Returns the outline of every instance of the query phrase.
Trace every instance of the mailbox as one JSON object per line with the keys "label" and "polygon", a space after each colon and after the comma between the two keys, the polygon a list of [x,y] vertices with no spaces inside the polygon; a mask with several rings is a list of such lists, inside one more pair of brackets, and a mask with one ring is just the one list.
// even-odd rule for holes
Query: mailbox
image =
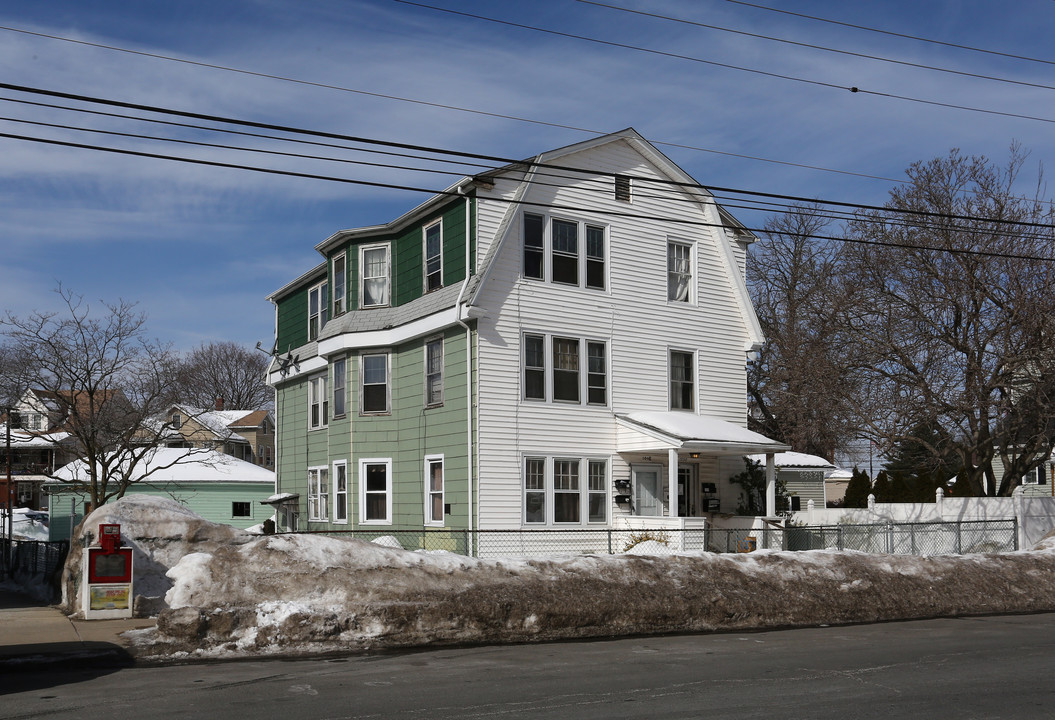
{"label": "mailbox", "polygon": [[130,618],[132,614],[132,599],[133,555],[131,548],[121,546],[120,524],[100,524],[98,535],[98,545],[85,548],[83,557],[85,568],[83,575],[83,606],[86,619]]}

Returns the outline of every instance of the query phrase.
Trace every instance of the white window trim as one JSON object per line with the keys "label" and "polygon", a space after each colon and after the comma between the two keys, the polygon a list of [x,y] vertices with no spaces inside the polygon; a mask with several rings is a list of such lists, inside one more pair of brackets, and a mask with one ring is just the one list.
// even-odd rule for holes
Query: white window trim
{"label": "white window trim", "polygon": [[[584,289],[594,293],[610,294],[611,260],[610,225],[606,223],[575,219],[570,217],[532,212],[521,213],[520,224],[521,239],[520,246],[520,275],[522,279],[533,282],[541,282],[559,287]],[[552,229],[554,220],[577,224],[577,262],[578,282],[574,284],[554,281],[552,277],[553,248]],[[524,215],[531,215],[542,218],[542,278],[528,277],[524,261]],[[604,235],[604,288],[596,288],[587,286],[587,226],[600,228]]]}
{"label": "white window trim", "polygon": [[[423,227],[422,232],[422,248],[423,294],[444,288],[444,282],[443,223],[441,218]],[[440,263],[439,276],[439,286],[431,291],[428,286],[428,262],[429,258],[428,253],[427,237],[429,230],[437,226],[439,227],[439,259]]]}
{"label": "white window trim", "polygon": [[[697,256],[697,242],[668,236],[664,251],[664,266],[665,270],[664,279],[664,290],[668,304],[676,306],[696,306],[697,302],[698,269]],[[689,278],[688,297],[685,301],[670,299],[670,273],[669,260],[670,248],[673,245],[689,248]]]}
{"label": "white window trim", "polygon": [[[391,414],[392,384],[391,359],[391,352],[387,351],[362,351],[359,356],[359,416],[379,416]],[[385,356],[386,381],[385,410],[372,410],[368,411],[364,409],[365,385],[365,358],[372,356]]]}
{"label": "white window trim", "polygon": [[445,507],[446,493],[446,469],[443,453],[424,456],[424,525],[444,527],[445,517],[442,513],[439,519],[432,517],[431,508],[432,495],[430,469],[431,464],[439,462],[441,469],[441,481],[440,498],[441,509]]}
{"label": "white window trim", "polygon": [[[349,399],[348,394],[348,381],[349,367],[348,358],[344,357],[340,357],[331,362],[331,374],[330,385],[328,390],[331,394],[331,406],[329,408],[334,419],[345,417],[347,415]],[[342,385],[338,388],[337,379],[338,375],[337,370],[338,363],[343,364]],[[343,404],[343,412],[337,413],[337,405],[338,391],[340,391]]]}
{"label": "white window trim", "polygon": [[[361,309],[389,307],[392,303],[392,258],[391,243],[386,242],[359,246],[359,262],[358,305]],[[364,301],[364,292],[366,279],[365,272],[365,252],[383,247],[386,252],[386,302],[381,304],[367,305]]]}
{"label": "white window trim", "polygon": [[[423,345],[423,375],[424,379],[423,398],[423,403],[426,408],[440,407],[444,405],[445,399],[445,374],[444,370],[445,356],[445,342],[442,336],[427,338]],[[440,365],[439,372],[440,384],[438,401],[429,402],[429,362],[428,347],[434,343],[439,343]]]}
{"label": "white window trim", "polygon": [[[327,298],[327,290],[328,284],[326,280],[309,287],[308,296],[308,341],[312,342],[317,341],[328,320],[329,301]],[[317,313],[312,316],[311,309],[311,295],[318,292],[317,309]],[[313,318],[317,318],[318,325],[313,336]]]}
{"label": "white window trim", "polygon": [[[678,412],[697,412],[699,404],[700,385],[699,370],[699,358],[696,351],[677,347],[668,347],[666,356],[667,378],[668,410]],[[673,408],[672,375],[672,356],[674,352],[690,355],[692,359],[692,408]]]}
{"label": "white window trim", "polygon": [[[520,399],[524,402],[592,408],[607,408],[611,406],[612,380],[611,340],[593,337],[578,337],[569,334],[526,331],[521,334],[521,344],[519,362]],[[554,385],[553,380],[555,369],[553,354],[553,341],[554,337],[562,339],[577,340],[579,347],[579,401],[554,399]],[[527,398],[526,393],[526,339],[529,335],[543,338],[542,349],[544,379],[544,398]],[[605,349],[605,371],[606,391],[604,404],[589,402],[589,343],[602,344]],[[668,356],[668,374],[669,372],[669,354]]]}
{"label": "white window trim", "polygon": [[[308,522],[328,522],[329,514],[329,477],[324,484],[317,476],[315,485],[318,489],[318,495],[312,496],[312,491],[311,473],[328,473],[328,467],[324,465],[322,466],[308,466]],[[319,513],[320,500],[323,496],[324,488],[326,492],[327,504],[326,513]],[[314,516],[312,513],[313,509],[315,512]]]}
{"label": "white window trim", "polygon": [[[332,515],[334,524],[346,525],[349,521],[350,511],[350,507],[348,501],[350,479],[347,470],[347,460],[341,460],[332,462],[331,477],[332,484],[331,499]],[[337,510],[340,496],[337,483],[338,477],[338,467],[343,468],[344,472],[345,488],[343,493],[344,499],[344,519],[338,519],[338,514]]]}
{"label": "white window trim", "polygon": [[[359,460],[359,473],[358,477],[359,495],[359,525],[392,525],[393,493],[392,458],[364,458]],[[376,519],[366,520],[367,496],[366,465],[385,465],[386,471],[386,517],[380,520]]]}
{"label": "white window trim", "polygon": [[[520,455],[520,487],[521,521],[524,528],[554,527],[559,528],[587,526],[599,527],[609,525],[611,520],[612,488],[611,490],[612,462],[610,457],[601,455],[566,453],[527,452]],[[580,520],[576,522],[558,522],[554,521],[555,507],[555,465],[556,461],[577,461],[579,465],[579,484]],[[528,522],[526,516],[526,473],[528,459],[544,459],[544,476],[545,522]],[[589,466],[590,462],[605,462],[604,498],[605,516],[603,520],[591,521],[589,517]]]}
{"label": "white window trim", "polygon": [[[308,427],[309,431],[324,429],[328,427],[329,413],[329,391],[328,372],[310,377],[307,382],[308,392]],[[313,423],[312,409],[315,404],[313,399],[316,394],[313,388],[315,383],[321,381],[321,392],[318,393],[319,415],[319,423]]]}
{"label": "white window trim", "polygon": [[[331,270],[334,281],[332,285],[333,290],[332,294],[331,303],[334,317],[342,314],[348,310],[347,305],[347,281],[348,277],[347,268],[347,258],[346,253],[342,252],[333,258],[331,265]],[[338,271],[337,264],[339,260],[344,262],[344,267],[342,281],[343,291],[338,297],[338,282],[337,284]]]}

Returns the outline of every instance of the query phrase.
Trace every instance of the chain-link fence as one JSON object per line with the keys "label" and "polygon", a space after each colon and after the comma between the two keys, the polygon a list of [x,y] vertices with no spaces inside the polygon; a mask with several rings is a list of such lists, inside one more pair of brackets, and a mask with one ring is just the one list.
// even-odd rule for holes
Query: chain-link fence
{"label": "chain-link fence", "polygon": [[1018,550],[1017,521],[1012,519],[939,523],[887,523],[883,524],[783,527],[752,529],[699,528],[695,529],[609,529],[605,528],[493,530],[403,529],[328,531],[320,533],[388,544],[410,550],[443,551],[485,557],[514,556],[540,556],[564,554],[620,554],[642,543],[657,543],[672,551],[703,551],[730,553],[767,549],[795,551],[817,549],[857,550],[870,553],[927,555],[1001,552]]}

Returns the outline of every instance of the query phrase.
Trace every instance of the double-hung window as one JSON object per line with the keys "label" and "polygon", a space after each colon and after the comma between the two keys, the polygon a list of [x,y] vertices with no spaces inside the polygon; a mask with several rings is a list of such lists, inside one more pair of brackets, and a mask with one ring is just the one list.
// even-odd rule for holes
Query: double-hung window
{"label": "double-hung window", "polygon": [[670,410],[694,410],[694,353],[671,350],[670,353],[670,367],[669,371],[670,385]]}
{"label": "double-hung window", "polygon": [[556,402],[592,405],[607,406],[607,343],[570,337],[550,336],[539,334],[524,334],[523,339],[523,398],[529,400],[552,400]]}
{"label": "double-hung window", "polygon": [[360,296],[360,307],[365,308],[389,306],[390,302],[390,248],[388,244],[381,245],[365,246],[360,249],[360,273],[361,277]]}
{"label": "double-hung window", "polygon": [[342,417],[346,414],[346,398],[347,394],[346,385],[346,359],[342,358],[333,362],[332,366],[333,388],[333,415],[335,418]]}
{"label": "double-hung window", "polygon": [[608,514],[608,463],[606,459],[582,457],[556,457],[539,456],[524,458],[523,522],[530,525],[560,525],[606,523]]}
{"label": "double-hung window", "polygon": [[524,213],[523,218],[522,240],[523,246],[522,274],[525,278],[601,290],[606,289],[606,228],[568,219],[552,218],[530,213]]}
{"label": "double-hung window", "polygon": [[346,461],[341,460],[333,463],[333,523],[347,524],[348,519],[348,488],[347,465]]}
{"label": "double-hung window", "polygon": [[359,463],[360,510],[360,524],[391,524],[392,516],[392,509],[391,458],[379,458],[375,459],[362,459]]}
{"label": "double-hung window", "polygon": [[308,513],[310,521],[326,521],[328,517],[329,484],[327,468],[323,467],[308,468]]}
{"label": "double-hung window", "polygon": [[552,223],[552,233],[551,278],[552,282],[575,285],[579,285],[579,260],[578,223],[553,218]]}
{"label": "double-hung window", "polygon": [[674,242],[668,242],[668,300],[674,302],[692,302],[692,246],[686,243]]}
{"label": "double-hung window", "polygon": [[553,399],[559,401],[565,401],[577,403],[580,401],[580,373],[579,340],[575,338],[567,338],[553,337],[552,342],[553,368]]}
{"label": "double-hung window", "polygon": [[333,281],[333,313],[334,317],[342,314],[346,309],[346,282],[347,278],[346,261],[346,255],[343,253],[334,258],[332,271]]}
{"label": "double-hung window", "polygon": [[442,287],[442,222],[438,221],[424,229],[424,256],[425,292],[433,291]]}
{"label": "double-hung window", "polygon": [[389,357],[387,353],[365,354],[361,356],[361,387],[360,391],[361,401],[361,414],[381,414],[389,412]]}
{"label": "double-hung window", "polygon": [[319,375],[308,380],[309,396],[309,429],[317,429],[328,426],[328,407],[327,380],[325,375]]}
{"label": "double-hung window", "polygon": [[425,486],[426,490],[425,505],[425,523],[432,525],[442,525],[444,521],[444,479],[443,456],[426,456],[425,461]]}
{"label": "double-hung window", "polygon": [[310,288],[308,296],[308,341],[311,342],[316,340],[327,321],[328,295],[328,284],[324,282]]}
{"label": "double-hung window", "polygon": [[529,335],[524,335],[524,398],[529,399],[546,400],[546,394],[545,336],[540,335]]}
{"label": "double-hung window", "polygon": [[435,407],[443,404],[443,338],[436,338],[425,343],[425,402],[427,407]]}

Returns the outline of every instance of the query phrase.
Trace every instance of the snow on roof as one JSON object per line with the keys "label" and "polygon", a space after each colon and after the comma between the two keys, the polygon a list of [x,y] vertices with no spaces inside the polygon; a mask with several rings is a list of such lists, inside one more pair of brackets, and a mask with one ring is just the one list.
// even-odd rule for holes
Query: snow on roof
{"label": "snow on roof", "polygon": [[[140,465],[140,476],[150,473],[148,480],[152,483],[223,482],[260,482],[275,483],[275,472],[213,450],[192,448],[152,448]],[[54,475],[62,482],[86,477],[86,464],[79,459],[57,470]]]}
{"label": "snow on roof", "polygon": [[683,441],[694,441],[743,445],[754,447],[769,446],[779,450],[785,446],[760,434],[726,421],[709,416],[699,415],[687,412],[640,411],[618,416],[635,424],[649,428]]}
{"label": "snow on roof", "polygon": [[[775,466],[779,468],[811,468],[832,469],[836,468],[833,464],[822,457],[808,454],[793,452],[775,453]],[[765,455],[750,455],[750,459],[763,463],[767,462]]]}
{"label": "snow on roof", "polygon": [[[70,437],[70,432],[59,432],[47,433],[26,431],[22,429],[11,428],[11,444],[13,448],[18,449],[50,448]],[[6,440],[7,425],[0,423],[0,441]]]}

